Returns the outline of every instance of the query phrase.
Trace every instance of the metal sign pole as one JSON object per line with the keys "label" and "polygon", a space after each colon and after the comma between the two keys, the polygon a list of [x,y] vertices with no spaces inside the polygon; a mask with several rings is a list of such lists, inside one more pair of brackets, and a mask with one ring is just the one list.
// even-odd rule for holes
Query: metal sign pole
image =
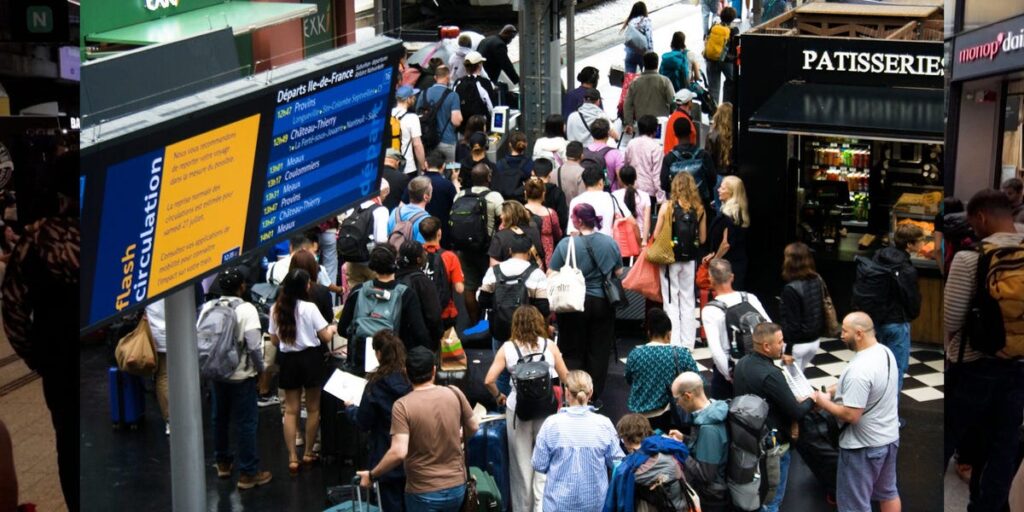
{"label": "metal sign pole", "polygon": [[174,512],[206,510],[203,431],[196,326],[196,310],[194,288],[188,286],[166,298],[167,358],[169,393],[169,411],[171,427],[170,445],[172,488],[172,504]]}

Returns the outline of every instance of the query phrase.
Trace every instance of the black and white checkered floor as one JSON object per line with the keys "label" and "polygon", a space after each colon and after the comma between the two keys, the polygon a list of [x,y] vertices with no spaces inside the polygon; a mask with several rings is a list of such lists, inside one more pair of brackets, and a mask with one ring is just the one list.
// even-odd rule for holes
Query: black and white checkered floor
{"label": "black and white checkered floor", "polygon": [[[944,399],[943,353],[937,349],[912,346],[908,369],[904,377],[904,386],[901,393],[918,402],[925,402]],[[847,363],[856,354],[847,348],[841,340],[822,341],[820,348],[811,363],[803,372],[814,389],[823,386],[829,386],[836,383]],[[706,347],[697,347],[694,351],[693,356],[706,380],[710,380],[713,363],[710,350]],[[625,364],[626,358],[620,359]]]}

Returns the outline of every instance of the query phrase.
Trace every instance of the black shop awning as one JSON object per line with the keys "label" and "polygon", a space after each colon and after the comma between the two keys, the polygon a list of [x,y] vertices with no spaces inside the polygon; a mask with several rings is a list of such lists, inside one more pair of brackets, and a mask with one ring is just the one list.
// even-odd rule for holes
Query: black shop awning
{"label": "black shop awning", "polygon": [[942,90],[811,84],[792,82],[784,85],[750,117],[749,130],[755,132],[820,135],[937,143],[944,142],[944,95]]}

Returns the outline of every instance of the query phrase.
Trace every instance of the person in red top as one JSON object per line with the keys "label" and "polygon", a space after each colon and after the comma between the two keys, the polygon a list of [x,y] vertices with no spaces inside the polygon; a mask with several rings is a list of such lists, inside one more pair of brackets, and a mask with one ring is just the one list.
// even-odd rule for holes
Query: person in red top
{"label": "person in red top", "polygon": [[693,92],[687,89],[682,89],[675,94],[675,100],[677,107],[676,111],[672,113],[667,122],[664,137],[664,144],[663,151],[666,156],[678,145],[678,140],[672,128],[676,119],[681,118],[685,118],[689,121],[691,126],[690,135],[690,145],[697,146],[698,134],[696,127],[691,116],[691,103],[695,96]]}
{"label": "person in red top", "polygon": [[426,242],[422,246],[431,257],[439,251],[444,265],[452,294],[447,304],[442,304],[442,311],[441,316],[443,328],[447,329],[454,326],[458,315],[457,309],[453,297],[457,294],[464,294],[464,277],[460,261],[454,252],[445,250],[439,245],[442,236],[441,221],[437,218],[432,216],[420,221],[420,232]]}

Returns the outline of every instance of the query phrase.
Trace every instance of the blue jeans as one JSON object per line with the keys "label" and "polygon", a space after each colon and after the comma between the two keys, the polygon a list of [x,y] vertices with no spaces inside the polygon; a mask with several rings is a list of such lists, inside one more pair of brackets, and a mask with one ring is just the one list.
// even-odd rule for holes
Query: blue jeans
{"label": "blue jeans", "polygon": [[945,439],[944,468],[948,463],[953,451],[965,441],[968,435],[977,436],[970,441],[975,445],[971,458],[972,472],[968,512],[1001,510],[1006,506],[1011,482],[1018,467],[1016,458],[1020,426],[1024,420],[1024,364],[1014,361],[985,359],[973,362],[951,365],[946,374],[946,411],[956,411],[945,415]]}
{"label": "blue jeans", "polygon": [[883,324],[876,327],[876,335],[879,342],[889,348],[893,354],[898,367],[898,390],[902,390],[903,386],[903,380],[909,364],[910,340],[910,323],[892,323],[890,324]]}
{"label": "blue jeans", "polygon": [[[509,396],[511,392],[511,377],[508,369],[503,369],[497,380],[496,385],[499,391],[507,396]],[[496,338],[492,338],[492,350],[496,353],[502,346],[504,342],[500,341]]]}
{"label": "blue jeans", "polygon": [[411,493],[406,493],[405,498],[406,512],[458,512],[461,508],[465,493],[465,484],[450,488],[437,491],[417,494]]}
{"label": "blue jeans", "polygon": [[257,447],[258,410],[257,405],[257,379],[253,377],[239,382],[213,382],[212,395],[212,420],[214,435],[214,456],[217,463],[232,463],[234,458],[230,449],[229,432],[232,423],[234,423],[238,453],[238,468],[242,474],[253,475],[257,473],[259,462]]}
{"label": "blue jeans", "polygon": [[643,64],[643,52],[639,52],[628,46],[624,46],[626,53],[625,61],[624,65],[625,69],[625,73],[638,73]]}
{"label": "blue jeans", "polygon": [[788,472],[791,459],[792,450],[796,448],[792,445],[780,459],[780,480],[774,497],[772,501],[761,507],[761,512],[778,512],[784,498],[788,477]]}
{"label": "blue jeans", "polygon": [[716,4],[716,0],[701,0],[701,6],[703,33],[706,38],[717,14],[715,11]]}

